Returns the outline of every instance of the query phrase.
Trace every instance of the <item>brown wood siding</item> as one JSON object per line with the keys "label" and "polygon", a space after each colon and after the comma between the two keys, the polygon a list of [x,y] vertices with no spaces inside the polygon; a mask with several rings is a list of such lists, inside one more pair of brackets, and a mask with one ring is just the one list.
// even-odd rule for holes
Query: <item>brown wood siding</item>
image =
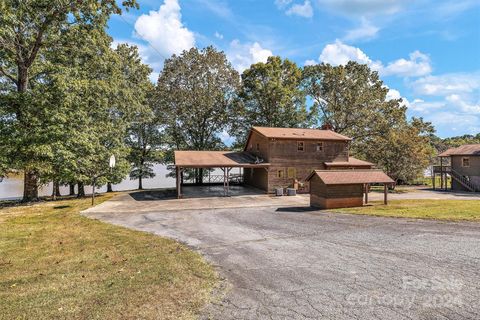
{"label": "brown wood siding", "polygon": [[262,190],[268,191],[268,173],[266,169],[262,168],[245,168],[244,171],[244,181],[246,185],[249,185],[258,188]]}
{"label": "brown wood siding", "polygon": [[[274,192],[274,187],[293,187],[294,181],[295,179],[300,182],[304,183],[304,189],[298,192],[308,193],[309,189],[309,182],[304,181],[313,170],[321,170],[325,169],[322,163],[316,165],[300,166],[301,165],[285,166],[271,166],[268,172],[269,188],[269,192]],[[289,177],[288,174],[289,168],[293,168],[295,172],[295,178]],[[283,169],[284,173],[283,179],[278,177],[278,171]]]}
{"label": "brown wood siding", "polygon": [[[456,155],[451,157],[451,165],[453,170],[462,175],[468,177],[475,183],[480,184],[480,156],[466,156]],[[452,189],[462,191],[469,191],[459,183],[453,179],[452,184]],[[466,158],[464,157],[468,157],[470,162],[470,167],[462,167],[462,158]]]}
{"label": "brown wood siding", "polygon": [[[266,162],[269,162],[269,146],[268,139],[265,137],[254,131],[252,131],[246,150],[247,151],[252,154],[261,158]],[[259,145],[259,149],[257,152],[257,143]]]}
{"label": "brown wood siding", "polygon": [[[348,161],[348,142],[344,141],[333,141],[311,140],[302,140],[300,137],[298,140],[288,139],[271,139],[269,142],[269,157],[268,162],[276,165],[285,164],[288,166],[313,164],[314,165],[325,162],[338,161]],[[297,151],[297,141],[304,141],[304,151]],[[323,142],[323,151],[317,151],[316,147],[319,142]]]}
{"label": "brown wood siding", "polygon": [[[245,182],[250,185],[255,186],[274,193],[274,187],[292,187],[295,179],[305,184],[304,188],[300,192],[309,192],[309,183],[304,181],[309,174],[314,170],[325,170],[324,162],[341,161],[348,161],[348,149],[349,145],[347,141],[305,140],[300,137],[297,139],[289,139],[267,138],[256,132],[252,131],[245,150],[260,157],[271,164],[269,168],[268,172],[259,172],[255,168],[251,177],[245,170]],[[299,140],[304,143],[304,151],[297,150]],[[295,174],[295,178],[289,177],[289,168],[294,168]],[[317,151],[317,143],[323,143],[323,151]],[[278,177],[278,170],[284,170],[283,177]],[[260,146],[257,152],[257,144]]]}
{"label": "brown wood siding", "polygon": [[361,206],[363,205],[363,184],[343,185],[325,185],[318,176],[314,176],[310,181],[310,206],[317,207],[324,209]]}
{"label": "brown wood siding", "polygon": [[[480,176],[480,156],[453,156],[451,157],[451,161],[452,169],[454,170],[460,174],[466,176]],[[470,166],[468,167],[462,167],[462,158],[465,158],[468,157],[470,162]]]}

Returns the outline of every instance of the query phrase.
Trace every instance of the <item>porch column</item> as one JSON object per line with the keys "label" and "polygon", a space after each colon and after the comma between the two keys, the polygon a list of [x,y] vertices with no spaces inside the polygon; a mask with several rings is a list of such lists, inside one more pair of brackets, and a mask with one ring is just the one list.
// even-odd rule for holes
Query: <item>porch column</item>
{"label": "porch column", "polygon": [[181,197],[181,168],[177,167],[176,168],[176,180],[177,194],[177,198],[180,199]]}
{"label": "porch column", "polygon": [[388,203],[388,198],[387,200],[388,194],[388,184],[385,183],[384,186],[384,204],[387,205]]}

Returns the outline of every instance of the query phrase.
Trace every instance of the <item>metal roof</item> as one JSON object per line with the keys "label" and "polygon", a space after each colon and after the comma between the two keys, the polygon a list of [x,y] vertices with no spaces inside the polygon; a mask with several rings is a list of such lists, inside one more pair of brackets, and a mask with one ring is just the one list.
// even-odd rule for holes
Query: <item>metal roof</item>
{"label": "metal roof", "polygon": [[322,180],[324,184],[329,185],[355,184],[376,183],[394,183],[394,181],[381,170],[315,170],[308,176],[306,180],[309,181],[312,177],[317,176]]}
{"label": "metal roof", "polygon": [[335,140],[348,141],[353,140],[346,136],[342,135],[330,130],[311,129],[305,128],[288,128],[266,127],[260,127],[254,126],[251,130],[255,131],[268,138],[289,139],[302,139],[309,140],[307,139],[322,140]]}
{"label": "metal roof", "polygon": [[217,151],[174,151],[175,161],[175,166],[179,167],[202,168],[235,167],[267,167],[271,164],[263,162],[257,157],[253,156],[247,152]]}
{"label": "metal roof", "polygon": [[459,147],[455,148],[451,148],[439,154],[440,157],[444,157],[454,155],[469,155],[480,156],[480,144],[466,144],[468,145],[463,145]]}
{"label": "metal roof", "polygon": [[375,165],[374,164],[369,162],[357,159],[353,157],[349,157],[348,161],[330,162],[325,162],[324,164],[328,167],[340,167],[359,166],[367,166],[371,167]]}

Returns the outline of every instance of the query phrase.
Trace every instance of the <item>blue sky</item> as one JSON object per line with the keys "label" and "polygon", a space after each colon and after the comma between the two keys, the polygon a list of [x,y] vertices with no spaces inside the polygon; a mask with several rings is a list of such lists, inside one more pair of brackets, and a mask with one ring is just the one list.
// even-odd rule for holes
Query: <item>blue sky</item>
{"label": "blue sky", "polygon": [[390,98],[402,97],[408,108],[408,115],[422,117],[435,125],[438,135],[442,137],[480,133],[480,0],[415,0],[231,0],[139,0],[141,10],[133,10],[121,16],[113,16],[109,23],[109,32],[116,42],[127,42],[139,46],[143,61],[153,68],[152,80],[157,78],[165,58],[193,46],[201,47],[212,45],[225,52],[234,66],[241,72],[252,63],[262,61],[272,54],[291,59],[301,66],[322,62],[326,62],[337,65],[352,60],[367,64],[380,73],[382,79],[390,89]]}

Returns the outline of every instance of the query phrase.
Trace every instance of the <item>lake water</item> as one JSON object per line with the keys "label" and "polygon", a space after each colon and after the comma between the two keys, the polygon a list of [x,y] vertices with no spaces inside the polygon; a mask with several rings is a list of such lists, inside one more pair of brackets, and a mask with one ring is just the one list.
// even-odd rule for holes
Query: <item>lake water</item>
{"label": "lake water", "polygon": [[[146,189],[161,188],[175,187],[175,178],[165,176],[170,172],[167,169],[166,165],[156,164],[153,168],[156,174],[155,178],[147,179],[143,179],[143,186]],[[5,178],[0,184],[0,200],[15,199],[21,198],[23,194],[23,180],[20,176],[15,178]],[[113,191],[118,191],[133,190],[138,188],[138,180],[131,180],[127,177],[122,182],[113,186]],[[39,196],[47,196],[52,194],[52,183],[39,188]],[[69,191],[69,186],[62,186],[60,189],[62,195],[68,195]],[[96,190],[97,192],[106,192],[106,185]],[[85,193],[91,193],[92,188],[89,186],[85,186]]]}

